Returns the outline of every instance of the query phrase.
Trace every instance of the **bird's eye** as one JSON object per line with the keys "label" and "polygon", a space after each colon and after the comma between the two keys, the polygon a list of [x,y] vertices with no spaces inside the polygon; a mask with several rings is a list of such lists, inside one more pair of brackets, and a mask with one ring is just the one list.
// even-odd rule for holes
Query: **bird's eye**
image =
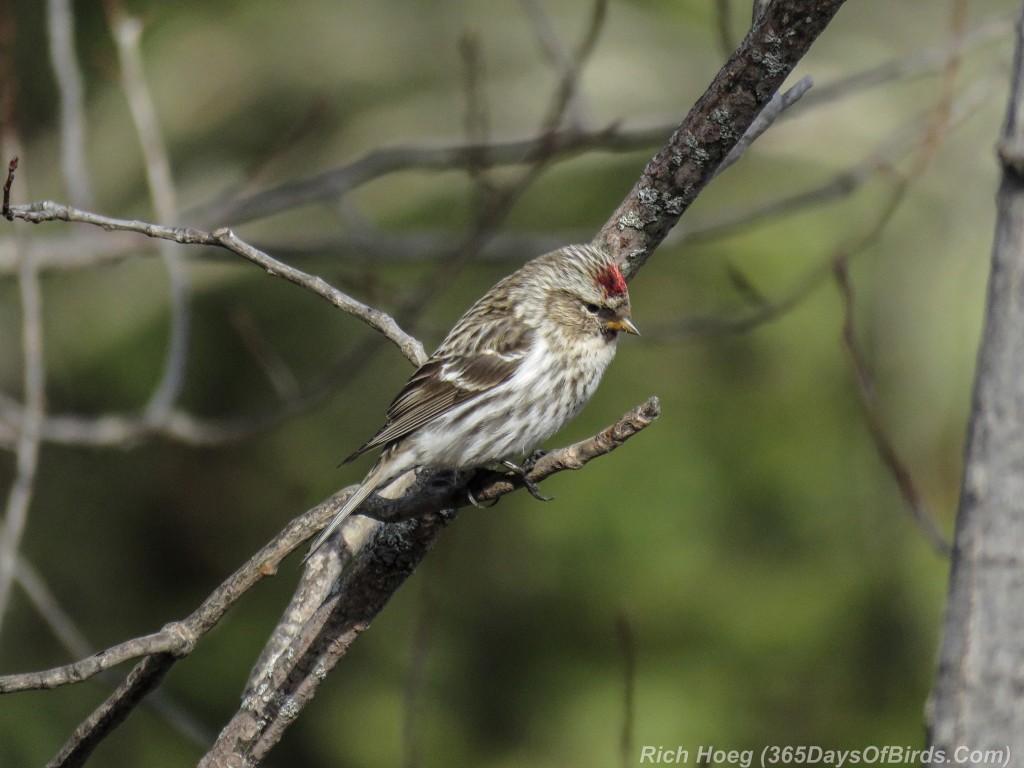
{"label": "bird's eye", "polygon": [[588,303],[584,306],[588,312],[592,314],[597,314],[600,309],[598,305],[592,303]]}

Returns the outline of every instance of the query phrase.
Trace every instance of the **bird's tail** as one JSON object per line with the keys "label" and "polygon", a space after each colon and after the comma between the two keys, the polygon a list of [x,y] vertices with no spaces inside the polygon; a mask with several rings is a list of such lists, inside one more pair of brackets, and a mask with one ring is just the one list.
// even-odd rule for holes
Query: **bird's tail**
{"label": "bird's tail", "polygon": [[388,479],[385,473],[385,465],[389,463],[384,459],[376,465],[368,474],[357,489],[331,521],[320,533],[313,542],[309,550],[303,559],[303,563],[318,550],[326,541],[359,506],[359,505]]}

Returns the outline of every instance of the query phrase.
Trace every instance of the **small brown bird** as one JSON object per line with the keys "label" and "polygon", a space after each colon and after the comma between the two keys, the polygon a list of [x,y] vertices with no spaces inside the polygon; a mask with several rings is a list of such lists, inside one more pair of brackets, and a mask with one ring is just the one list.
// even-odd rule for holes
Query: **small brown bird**
{"label": "small brown bird", "polygon": [[531,452],[578,414],[595,391],[604,372],[614,356],[618,332],[640,334],[631,319],[630,301],[625,280],[613,258],[592,245],[571,245],[536,258],[497,283],[461,317],[435,353],[410,378],[388,409],[386,424],[343,463],[381,446],[383,453],[352,496],[313,543],[308,558],[370,494],[412,468],[423,466],[453,470],[468,469],[498,462],[517,470],[512,461]]}

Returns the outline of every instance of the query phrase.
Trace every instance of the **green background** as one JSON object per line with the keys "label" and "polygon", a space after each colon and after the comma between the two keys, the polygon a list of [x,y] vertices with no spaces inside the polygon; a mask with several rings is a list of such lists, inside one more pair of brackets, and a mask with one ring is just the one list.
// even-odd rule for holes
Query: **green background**
{"label": "green background", "polygon": [[[638,765],[641,746],[740,749],[805,744],[834,748],[923,744],[925,708],[940,630],[948,569],[914,524],[870,436],[842,337],[843,304],[828,271],[790,310],[743,333],[693,333],[693,318],[729,318],[755,309],[753,294],[778,301],[876,225],[911,153],[844,196],[710,239],[667,241],[630,286],[640,339],[624,338],[598,395],[550,447],[590,435],[654,393],[662,399],[663,417],[624,448],[585,469],[546,480],[547,505],[518,492],[489,511],[467,510],[329,679],[271,756],[277,765]],[[451,143],[465,137],[466,95],[458,42],[468,30],[479,42],[488,121],[495,138],[530,136],[542,120],[555,79],[519,2],[140,2],[128,4],[146,23],[142,49],[183,212],[235,191],[252,191],[336,167],[380,146]],[[333,466],[371,433],[411,369],[389,346],[322,403],[240,442],[204,449],[156,436],[120,449],[44,445],[23,550],[92,645],[99,649],[181,618],[285,523],[368,468]],[[994,145],[1000,128],[1012,45],[1010,21],[968,52],[955,79],[957,104],[967,104],[879,237],[851,257],[857,339],[870,367],[882,421],[944,532],[952,532],[994,213]],[[818,83],[808,98],[704,193],[679,225],[686,231],[828,182],[911,128],[918,141],[944,87],[937,68],[814,103],[813,94],[844,78],[947,40],[953,4],[931,0],[850,0],[798,69]],[[193,298],[190,358],[181,407],[206,418],[274,409],[277,397],[234,326],[246,317],[302,385],[318,379],[370,332],[321,300],[224,252],[185,251]],[[168,325],[166,279],[149,242],[140,237],[139,255],[93,269],[53,271],[43,278],[48,406],[54,414],[128,412],[142,407],[160,375]],[[239,235],[387,311],[435,267],[303,245],[347,233],[359,219],[388,236],[431,234],[457,244],[473,221],[475,190],[463,171],[392,173],[357,190],[343,206],[315,205],[235,228]],[[582,104],[594,127],[672,124],[700,94],[723,61],[711,2],[612,1],[601,39],[581,81]],[[297,583],[298,556],[246,597],[170,674],[161,690],[213,735],[236,710],[245,677]],[[152,219],[138,144],[117,79],[116,54],[98,2],[76,2],[79,56],[87,83],[88,160],[99,213]],[[502,231],[566,241],[587,238],[607,219],[658,145],[631,153],[593,152],[554,165],[521,197]],[[44,3],[12,2],[23,153],[13,200],[66,199],[59,166],[56,89],[46,55]],[[0,697],[0,766],[42,765],[110,689],[92,680],[74,687]],[[144,707],[99,748],[91,765],[189,765],[205,750]],[[66,663],[68,656],[18,589],[0,632],[0,672],[21,672]],[[472,300],[534,252],[468,265],[413,330],[430,350]],[[18,281],[0,274],[0,388],[15,397],[22,387]],[[570,46],[582,35],[591,6],[575,1],[542,4]],[[621,754],[628,663],[635,664],[632,749]],[[82,225],[50,224],[29,230],[36,242],[83,232]],[[969,27],[1015,3],[967,2]],[[12,452],[0,453],[0,488],[9,488],[16,471]],[[622,652],[622,626],[633,639],[634,656]],[[736,4],[735,34],[748,12]]]}

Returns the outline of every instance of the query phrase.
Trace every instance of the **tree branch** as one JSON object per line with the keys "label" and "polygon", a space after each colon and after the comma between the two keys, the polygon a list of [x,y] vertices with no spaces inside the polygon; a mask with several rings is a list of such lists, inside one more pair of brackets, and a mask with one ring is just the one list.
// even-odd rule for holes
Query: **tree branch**
{"label": "tree branch", "polygon": [[799,60],[841,7],[843,0],[775,0],[758,16],[752,29],[665,145],[648,164],[633,189],[594,239],[594,244],[602,246],[618,257],[628,280],[635,275],[703,188],[716,174],[721,164],[781,86]]}
{"label": "tree branch", "polygon": [[[300,590],[311,589],[302,599],[314,612],[309,620],[295,625],[290,643],[272,648],[253,678],[243,708],[229,724],[203,764],[220,765],[239,756],[258,762],[280,737],[332,667],[429,550],[454,515],[442,500],[433,511],[402,521],[372,526],[369,542],[356,553],[328,548],[309,560]],[[765,6],[750,34],[640,179],[596,239],[624,264],[629,277],[637,272],[682,213],[713,176],[811,44],[841,5],[843,0],[778,0]],[[184,244],[218,245],[238,253],[271,272],[304,286],[359,317],[396,343],[415,364],[426,358],[420,345],[394,326],[392,319],[355,301],[315,277],[286,266],[237,239],[230,230],[173,229],[140,222],[109,219],[49,202],[11,208],[12,216],[28,221],[77,221],[146,234]],[[276,568],[281,558],[330,519],[344,494],[338,494],[297,520],[215,592],[184,624],[216,622],[236,596]],[[80,726],[53,765],[77,765],[162,677],[176,659],[170,652],[161,652],[140,662],[119,689]],[[279,212],[282,198],[296,204],[341,193],[366,174],[381,173],[380,155],[340,176],[311,180],[220,209],[232,215],[213,215],[215,221],[236,221],[271,211]],[[657,402],[652,400],[586,443],[541,459],[532,472],[574,468],[611,449],[657,416]],[[441,495],[472,481],[476,498],[483,500],[515,488],[517,479],[475,475],[446,484],[424,472],[397,509],[428,493],[422,482]],[[527,161],[550,157],[563,139],[579,143],[579,133],[550,131],[525,149]],[[323,558],[353,556],[353,562],[337,585]],[[319,605],[308,597],[317,591],[328,596]],[[452,154],[432,158],[451,162]],[[389,162],[407,160],[391,154]]]}
{"label": "tree branch", "polygon": [[1024,658],[1020,640],[1024,633],[1024,605],[1019,598],[1024,572],[1021,548],[1024,537],[1024,404],[1021,385],[1024,368],[1024,309],[1019,288],[1024,284],[1024,13],[1020,14],[1006,121],[998,149],[1003,174],[997,195],[997,215],[983,329],[975,379],[951,569],[948,603],[934,686],[928,709],[928,743],[948,759],[934,759],[930,765],[945,764],[956,748],[968,745],[973,750],[997,750],[1016,761],[1024,751],[1024,697]]}
{"label": "tree branch", "polygon": [[[394,519],[415,515],[404,521],[376,526],[339,583],[323,579],[323,573],[334,574],[337,549],[326,547],[311,557],[295,597],[285,614],[297,632],[289,645],[280,644],[276,658],[263,660],[258,677],[250,679],[243,704],[200,766],[222,766],[241,758],[244,764],[258,764],[312,697],[329,672],[424,557],[445,527],[455,519],[455,507],[468,503],[464,483],[446,486],[436,483],[437,473],[423,473],[395,505],[396,514],[383,514],[380,505],[373,510],[380,516]],[[528,475],[535,483],[561,470],[581,468],[590,461],[615,449],[654,421],[660,413],[658,398],[651,398],[602,431],[588,439],[542,456]],[[480,501],[495,499],[520,487],[522,479],[490,472],[474,475],[474,496]],[[325,601],[318,603],[307,600],[308,593],[322,590],[322,584],[335,584]],[[353,549],[348,545],[343,551],[349,557]],[[424,492],[426,488],[437,489],[433,495]]]}
{"label": "tree branch", "polygon": [[[636,273],[738,142],[802,56],[842,4],[842,0],[778,0],[765,8],[751,33],[659,153],[646,168],[640,180],[595,239],[619,260],[630,277]],[[356,563],[298,636],[264,686],[255,685],[261,696],[249,696],[201,764],[216,767],[236,760],[247,764],[262,759],[313,694],[324,677],[426,553],[450,520],[443,514],[416,518],[383,527],[388,532],[360,549]],[[322,559],[338,551],[327,546],[309,560],[305,578],[316,578]],[[378,570],[380,562],[394,561],[395,568]]]}
{"label": "tree branch", "polygon": [[[247,704],[266,714],[272,741],[253,741],[251,749],[270,748],[287,723],[274,723],[271,715],[285,714],[288,722],[299,711],[291,706],[282,714],[280,697],[268,696],[267,681],[281,677],[283,665],[294,665],[287,675],[298,675],[297,668],[317,679],[301,682],[301,703],[312,697],[325,671],[337,661],[404,580],[429,549],[441,529],[456,517],[455,507],[468,505],[467,482],[478,483],[474,492],[482,500],[492,500],[518,489],[523,480],[493,473],[475,473],[450,481],[427,471],[412,489],[415,496],[425,484],[442,488],[426,502],[413,506],[400,502],[392,515],[379,500],[374,508],[379,517],[398,520],[414,512],[418,517],[391,524],[370,523],[360,515],[351,521],[370,542],[352,541],[344,551],[328,547],[310,559],[287,617],[301,606],[305,611],[292,616],[295,640],[262,658],[247,690]],[[173,664],[188,653],[217,624],[234,603],[263,578],[275,574],[284,558],[333,518],[353,489],[345,489],[298,517],[215,590],[192,614],[156,633],[124,642],[80,661],[51,670],[0,677],[0,694],[77,683],[126,660],[145,656],[106,701],[79,726],[50,766],[81,766],[91,752],[157,685]],[[661,409],[657,398],[651,398],[593,437],[545,455],[527,476],[535,482],[566,469],[578,469],[597,457],[610,452],[657,419]],[[349,560],[355,559],[344,580],[345,588],[333,586]],[[345,603],[348,589],[360,595],[355,608]],[[310,615],[321,618],[323,633],[311,630]],[[301,660],[295,654],[299,642],[310,644]],[[228,726],[213,750],[224,749]],[[309,664],[311,654],[319,654],[317,663]],[[332,629],[344,636],[340,646]],[[398,571],[391,570],[396,563],[404,564]],[[231,722],[244,718],[244,711]]]}

